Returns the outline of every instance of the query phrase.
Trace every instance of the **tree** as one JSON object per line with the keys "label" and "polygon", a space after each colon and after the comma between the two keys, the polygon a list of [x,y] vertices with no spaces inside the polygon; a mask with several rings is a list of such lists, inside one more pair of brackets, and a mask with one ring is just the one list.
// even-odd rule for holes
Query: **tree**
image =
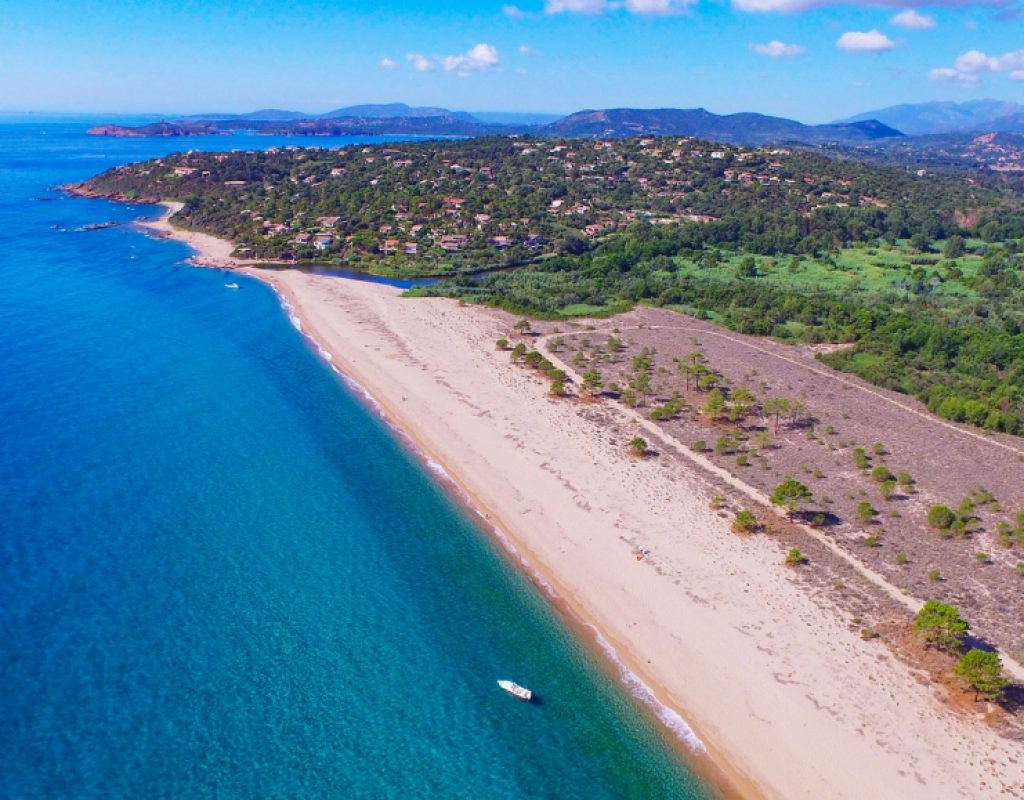
{"label": "tree", "polygon": [[777,433],[778,431],[781,417],[790,412],[791,404],[788,399],[780,397],[766,399],[763,405],[763,409],[764,413],[770,416],[774,416],[774,428]]}
{"label": "tree", "polygon": [[958,235],[954,235],[947,240],[943,249],[943,257],[950,259],[956,259],[962,257],[966,251],[964,239]]}
{"label": "tree", "polygon": [[505,350],[508,349],[509,343],[507,338],[499,338],[496,342],[496,347],[501,350]]}
{"label": "tree", "polygon": [[927,517],[928,524],[932,527],[939,530],[948,530],[956,519],[956,514],[947,506],[939,504],[931,507],[928,512]]}
{"label": "tree", "polygon": [[914,634],[925,638],[926,642],[950,653],[958,652],[963,648],[962,639],[970,629],[969,623],[961,617],[959,611],[956,607],[934,600],[928,600],[919,611],[914,623]]}
{"label": "tree", "polygon": [[593,397],[600,393],[603,386],[603,382],[600,374],[595,370],[590,370],[582,376],[581,391],[588,397]]}
{"label": "tree", "polygon": [[716,388],[709,393],[705,405],[704,412],[713,419],[719,418],[724,413],[726,402],[722,391]]}
{"label": "tree", "polygon": [[756,403],[756,398],[749,390],[744,387],[738,387],[731,391],[729,396],[730,406],[730,419],[737,421],[741,421],[745,419],[750,412],[750,410]]}
{"label": "tree", "polygon": [[770,499],[773,505],[783,506],[787,509],[790,520],[804,502],[808,502],[814,497],[805,485],[794,479],[787,477],[782,483],[778,485],[772,494]]}
{"label": "tree", "polygon": [[628,445],[633,454],[638,457],[644,457],[648,452],[648,444],[644,438],[638,436],[631,439]]}
{"label": "tree", "polygon": [[798,549],[794,547],[789,550],[786,557],[785,562],[788,566],[798,566],[803,564],[806,560],[805,558]]}
{"label": "tree", "polygon": [[527,318],[521,318],[515,323],[514,328],[517,333],[522,336],[531,330],[531,324]]}
{"label": "tree", "polygon": [[984,651],[972,647],[959,660],[954,669],[955,674],[962,678],[975,690],[976,696],[980,695],[991,701],[996,702],[1001,699],[1004,690],[1009,682],[1003,677],[1001,659],[997,653]]}

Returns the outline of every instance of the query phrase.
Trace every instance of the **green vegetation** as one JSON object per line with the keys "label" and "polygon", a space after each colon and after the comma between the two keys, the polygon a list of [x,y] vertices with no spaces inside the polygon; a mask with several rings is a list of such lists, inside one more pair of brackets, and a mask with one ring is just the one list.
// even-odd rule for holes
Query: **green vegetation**
{"label": "green vegetation", "polygon": [[732,526],[734,531],[744,533],[753,533],[758,530],[759,524],[756,516],[751,510],[743,509],[735,515]]}
{"label": "green vegetation", "polygon": [[990,701],[997,702],[1002,698],[1005,688],[1009,685],[1009,681],[1003,676],[1001,659],[997,653],[984,651],[973,648],[960,657],[953,671],[975,690],[976,697],[980,695]]}
{"label": "green vegetation", "polygon": [[790,566],[798,566],[805,563],[806,559],[798,549],[794,547],[789,550],[785,559],[785,563]]}
{"label": "green vegetation", "polygon": [[927,516],[928,524],[932,527],[940,531],[949,529],[956,520],[958,515],[947,506],[941,505],[933,505],[929,510]]}
{"label": "green vegetation", "polygon": [[791,520],[803,503],[808,502],[814,497],[806,486],[793,478],[786,478],[773,492],[770,499],[772,504],[786,507]]}
{"label": "green vegetation", "polygon": [[969,623],[961,617],[956,607],[934,600],[928,600],[919,611],[914,624],[914,634],[922,637],[930,644],[951,653],[959,652],[962,648],[962,640],[970,628]]}
{"label": "green vegetation", "polygon": [[647,441],[641,437],[635,437],[627,444],[632,454],[638,457],[642,457],[646,456],[649,450]]}
{"label": "green vegetation", "polygon": [[[549,317],[610,314],[641,302],[685,311],[746,333],[792,341],[850,343],[820,358],[878,385],[915,396],[943,418],[1009,433],[1024,434],[1024,280],[1020,241],[1024,234],[1023,202],[1011,176],[916,175],[803,150],[784,151],[717,146],[726,157],[712,160],[707,144],[679,138],[557,141],[525,137],[391,143],[374,147],[278,149],[260,153],[187,153],[116,168],[86,183],[89,191],[125,197],[180,200],[185,204],[174,223],[231,239],[245,255],[285,261],[324,262],[393,275],[446,275],[451,279],[415,292],[447,295]],[[466,274],[508,267],[481,277]]]}
{"label": "green vegetation", "polygon": [[875,518],[878,512],[868,501],[861,501],[857,507],[857,517],[862,523],[869,524],[875,521]]}

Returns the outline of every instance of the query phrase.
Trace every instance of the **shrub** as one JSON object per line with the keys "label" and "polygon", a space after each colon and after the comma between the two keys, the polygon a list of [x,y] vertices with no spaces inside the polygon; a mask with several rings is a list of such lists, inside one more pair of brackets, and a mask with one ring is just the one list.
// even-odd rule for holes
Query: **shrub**
{"label": "shrub", "polygon": [[869,467],[869,459],[863,448],[858,447],[854,451],[854,461],[855,465],[858,469],[865,470]]}
{"label": "shrub", "polygon": [[1020,577],[1024,578],[1024,561],[1016,563],[1015,570]]}
{"label": "shrub", "polygon": [[875,442],[872,446],[872,451],[875,455],[882,456],[886,454],[886,449],[884,445],[880,442]]}
{"label": "shrub", "polygon": [[630,440],[628,446],[633,455],[640,457],[646,456],[648,452],[648,444],[644,438],[638,436]]}
{"label": "shrub", "polygon": [[726,455],[734,453],[738,444],[734,439],[727,435],[723,435],[716,440],[715,452],[720,455]]}
{"label": "shrub", "polygon": [[868,501],[861,501],[857,507],[857,515],[859,520],[864,523],[870,523],[874,521],[874,519],[878,512]]}
{"label": "shrub", "polygon": [[694,442],[691,448],[692,449],[697,452],[704,452],[708,450],[708,446],[705,440],[699,439]]}
{"label": "shrub", "polygon": [[785,563],[789,566],[798,566],[804,564],[806,560],[797,548],[794,547],[789,550],[785,559]]}
{"label": "shrub", "polygon": [[749,510],[743,509],[736,514],[732,524],[733,530],[742,533],[751,533],[756,532],[759,526],[756,515]]}
{"label": "shrub", "polygon": [[496,342],[496,347],[500,350],[504,350],[508,349],[509,343],[508,338],[499,338]]}
{"label": "shrub", "polygon": [[745,453],[740,453],[736,458],[736,462],[737,466],[744,467],[749,465],[749,456]]}
{"label": "shrub", "polygon": [[890,500],[894,496],[897,484],[895,480],[888,480],[881,483],[879,488],[881,496],[885,500]]}
{"label": "shrub", "polygon": [[956,520],[956,514],[947,506],[939,504],[940,505],[933,505],[929,510],[927,516],[928,524],[932,527],[939,530],[946,530],[950,528]]}
{"label": "shrub", "polygon": [[991,561],[990,557],[987,553],[979,552],[975,554],[976,560],[981,564],[987,564]]}
{"label": "shrub", "polygon": [[896,563],[900,565],[906,565],[909,561],[909,557],[907,553],[903,551],[900,551],[895,554],[895,559]]}
{"label": "shrub", "polygon": [[894,480],[894,477],[886,465],[878,465],[872,470],[871,475],[874,480],[879,483],[882,483]]}
{"label": "shrub", "polygon": [[872,548],[881,546],[880,538],[876,535],[870,535],[865,538],[864,543],[867,546]]}
{"label": "shrub", "polygon": [[942,580],[942,576],[940,570],[933,568],[928,571],[927,575],[928,579],[934,582],[938,582]]}
{"label": "shrub", "polygon": [[897,479],[900,485],[907,491],[911,491],[915,483],[915,482],[910,473],[906,471],[899,471],[897,474]]}

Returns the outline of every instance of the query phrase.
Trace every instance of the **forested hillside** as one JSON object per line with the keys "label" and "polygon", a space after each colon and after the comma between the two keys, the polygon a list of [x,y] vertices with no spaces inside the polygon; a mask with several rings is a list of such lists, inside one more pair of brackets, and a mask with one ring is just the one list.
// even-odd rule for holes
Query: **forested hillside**
{"label": "forested hillside", "polygon": [[[822,358],[835,366],[919,397],[941,416],[1011,433],[1024,433],[1024,277],[1019,249],[1024,230],[1021,198],[1009,178],[963,174],[923,175],[800,150],[732,147],[676,137],[600,141],[512,138],[411,142],[336,150],[292,148],[258,153],[189,153],[117,168],[76,187],[79,192],[139,200],[175,199],[186,203],[174,223],[232,239],[243,255],[278,261],[331,263],[383,273],[453,276],[430,291],[547,315],[603,314],[637,303],[663,305],[709,317],[735,329],[794,341],[852,343]],[[484,276],[472,274],[495,268],[512,268]]]}

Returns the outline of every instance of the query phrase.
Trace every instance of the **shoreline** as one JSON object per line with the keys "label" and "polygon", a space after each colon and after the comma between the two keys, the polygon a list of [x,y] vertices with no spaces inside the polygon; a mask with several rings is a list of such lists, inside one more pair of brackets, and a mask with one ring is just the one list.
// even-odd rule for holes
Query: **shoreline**
{"label": "shoreline", "polygon": [[686,767],[713,791],[716,800],[764,800],[768,797],[747,774],[734,765],[727,756],[671,698],[667,689],[660,686],[628,648],[602,629],[568,588],[563,587],[558,575],[532,552],[526,544],[511,531],[515,529],[472,490],[438,452],[414,433],[393,405],[371,391],[359,376],[355,376],[340,367],[338,355],[329,348],[298,310],[300,302],[293,292],[271,272],[247,266],[237,269],[240,273],[266,284],[275,292],[284,311],[303,338],[357,397],[385,423],[403,446],[439,484],[452,501],[463,509],[491,542],[500,557],[521,574],[541,593],[560,621],[591,656],[599,669],[633,699],[640,711],[654,723],[662,739]]}
{"label": "shoreline", "polygon": [[[601,606],[599,594],[605,586],[596,575],[589,581],[572,580],[570,556],[562,556],[561,563],[566,569],[560,573],[557,551],[559,544],[581,544],[563,535],[554,548],[531,532],[511,509],[502,507],[501,497],[489,492],[471,465],[452,463],[454,459],[445,456],[445,448],[423,429],[424,420],[400,405],[406,401],[401,383],[393,380],[394,375],[382,376],[374,374],[373,369],[391,366],[381,359],[412,357],[406,350],[409,340],[397,341],[405,310],[422,317],[426,309],[442,317],[475,314],[480,322],[494,321],[495,314],[478,309],[459,309],[445,301],[418,301],[418,306],[405,305],[400,316],[396,310],[398,292],[379,286],[340,289],[335,279],[296,273],[251,269],[249,265],[234,262],[231,267],[270,285],[299,321],[302,333],[327,359],[335,370],[371,402],[377,411],[428,468],[437,474],[431,463],[439,464],[444,472],[440,481],[458,501],[467,506],[483,527],[510,555],[513,562],[518,559],[532,581],[536,578],[554,589],[545,592],[549,598],[554,590],[553,606],[561,612],[586,647],[597,655],[599,664],[613,672],[624,667],[650,688],[659,703],[682,717],[707,748],[707,772],[701,769],[702,759],[679,747],[684,761],[725,797],[786,797],[807,796],[859,797],[882,788],[883,796],[935,796],[935,790],[961,794],[971,779],[970,768],[985,758],[974,748],[970,754],[960,750],[954,755],[942,752],[942,746],[959,745],[961,738],[972,732],[981,745],[981,753],[998,741],[994,734],[982,735],[985,730],[980,724],[970,729],[971,721],[955,718],[934,699],[928,689],[922,690],[912,671],[873,653],[869,647],[846,636],[840,644],[822,640],[821,632],[835,636],[850,632],[836,625],[836,620],[822,622],[817,634],[801,643],[824,651],[847,648],[847,655],[863,656],[862,663],[847,670],[847,683],[856,682],[857,686],[843,685],[842,675],[832,677],[819,668],[820,679],[835,678],[827,688],[837,693],[828,700],[848,704],[855,690],[865,689],[861,684],[881,682],[869,672],[877,668],[889,684],[888,696],[877,696],[878,703],[890,705],[897,692],[906,692],[905,703],[909,708],[887,710],[891,715],[876,714],[874,709],[852,708],[860,723],[848,718],[841,726],[836,720],[848,709],[836,710],[816,697],[816,684],[806,694],[817,714],[786,714],[786,704],[766,695],[788,693],[796,669],[785,653],[770,652],[763,664],[751,664],[736,668],[716,682],[717,673],[731,657],[742,659],[742,652],[733,653],[726,642],[719,642],[717,652],[705,657],[705,645],[714,645],[719,629],[729,626],[729,609],[725,607],[702,625],[688,624],[688,632],[695,635],[692,640],[701,642],[701,649],[696,654],[681,641],[666,642],[675,647],[666,649],[676,655],[701,656],[703,670],[687,665],[689,672],[706,679],[707,684],[719,684],[720,692],[704,691],[706,697],[696,696],[688,684],[701,685],[683,678],[666,675],[671,659],[659,658],[657,664],[644,656],[664,656],[666,639],[673,638],[668,630],[648,631],[648,639],[640,644],[621,621],[609,615],[607,604]],[[223,251],[204,247],[203,238],[230,245],[214,238],[176,230],[167,221],[174,209],[170,208],[164,216],[164,232],[198,250],[197,264],[220,265],[213,263]],[[791,602],[800,598],[820,615],[821,610],[798,592],[784,572],[758,576],[763,586],[778,592],[778,597]],[[763,562],[766,552],[762,542],[749,542],[749,549],[762,552],[743,553],[748,544],[734,540],[725,542],[733,557],[760,560],[758,565],[743,564],[743,568],[771,570],[773,565]],[[877,767],[879,745],[888,757],[887,774],[881,778],[865,775],[866,758],[872,759],[871,767]],[[697,515],[703,524],[699,536],[717,536],[728,527],[719,525],[706,513]],[[823,773],[818,764],[788,763],[777,758],[779,752],[807,760],[824,759],[831,769]],[[787,624],[771,631],[747,655],[757,659],[756,651],[768,649],[773,635],[787,633]],[[644,586],[635,581],[628,587],[620,586],[607,574],[609,588],[637,592],[631,600],[643,599]],[[905,722],[908,729],[894,749],[889,749],[887,725],[899,728]],[[743,693],[747,667],[760,679],[760,685],[740,698],[732,696]],[[688,498],[693,509],[703,499],[699,480],[694,479],[686,486],[694,493]],[[759,719],[743,702],[751,706],[767,706],[778,715]],[[1011,791],[1024,786],[1018,777],[1020,770],[1006,768],[1012,775],[998,778],[1012,781]],[[537,403],[546,403],[544,390],[534,386],[530,390]],[[530,384],[530,379],[502,365],[519,384]],[[706,598],[692,597],[694,604],[691,613],[708,604]],[[827,736],[838,731],[846,735],[842,742],[829,743]],[[956,768],[956,775],[943,776],[944,758],[948,756],[950,773]],[[780,660],[785,669],[764,676],[764,665],[778,669]],[[380,351],[389,348],[398,350],[390,356],[364,352],[370,350]],[[602,639],[611,644],[613,653],[601,653]],[[784,732],[797,741],[778,742],[771,737],[782,737]],[[733,597],[717,596],[713,600],[725,606]],[[867,750],[860,748],[861,760],[848,750],[866,744]],[[828,653],[815,650],[812,654],[827,663]],[[865,727],[878,739],[874,742],[866,742]],[[483,361],[494,360],[493,352],[482,355],[474,351]],[[357,307],[354,311],[341,306],[350,299]],[[660,608],[664,612],[665,587],[661,587]],[[645,607],[634,604],[630,611],[642,614]],[[803,725],[812,723],[817,726],[807,731],[797,730]],[[733,636],[732,645],[743,646],[744,640]],[[689,577],[700,578],[699,573],[692,571],[694,564],[686,564],[691,570]],[[381,340],[366,332],[389,334]],[[802,753],[801,746],[812,746],[813,752]],[[737,609],[732,610],[733,628],[737,621]],[[614,574],[631,569],[614,566]],[[694,594],[687,589],[677,601]],[[347,314],[358,318],[353,320],[338,319]],[[562,492],[561,502],[573,500]],[[755,636],[748,630],[739,630],[745,636]],[[627,473],[640,465],[628,464]],[[497,486],[498,495],[509,486]],[[779,770],[798,774],[777,775]],[[609,543],[603,555],[608,556],[611,552]],[[621,675],[616,675],[619,682],[628,683]],[[727,678],[735,678],[737,682],[728,685]],[[378,311],[382,312],[379,320],[372,316]],[[424,371],[437,364],[420,366]],[[770,624],[773,620],[763,619],[761,624]],[[425,332],[431,329],[419,327],[415,330]],[[361,349],[348,346],[359,342]],[[981,785],[994,789],[982,779]],[[746,571],[745,576],[749,578],[755,573]],[[661,719],[658,725],[668,731]],[[809,626],[813,623],[805,618],[804,623]],[[867,701],[875,700],[869,693]],[[356,330],[361,324],[366,330]],[[672,741],[682,741],[673,735]],[[824,795],[821,787],[830,792]]]}

